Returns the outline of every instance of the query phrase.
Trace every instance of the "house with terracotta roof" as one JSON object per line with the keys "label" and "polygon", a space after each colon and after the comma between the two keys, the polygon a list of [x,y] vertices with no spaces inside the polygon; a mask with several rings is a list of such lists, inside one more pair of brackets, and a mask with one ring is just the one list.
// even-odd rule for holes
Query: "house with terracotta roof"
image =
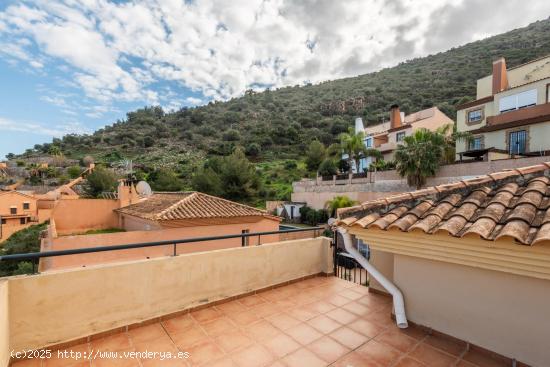
{"label": "house with terracotta roof", "polygon": [[[404,112],[400,112],[399,105],[395,104],[390,107],[390,120],[371,126],[363,127],[362,119],[358,118],[355,123],[355,132],[363,131],[365,136],[364,142],[366,148],[373,148],[378,150],[382,153],[384,161],[389,161],[393,160],[395,150],[405,137],[411,134],[418,129],[423,128],[433,131],[446,125],[454,124],[454,121],[448,117],[436,107],[432,107],[406,115]],[[371,164],[373,157],[368,157],[361,160],[359,172],[361,172]]]}
{"label": "house with terracotta roof", "polygon": [[[97,207],[95,211],[104,215],[96,214],[97,221],[104,217],[109,225],[95,222],[97,228],[117,227],[119,231],[112,233],[86,234],[75,231],[75,235],[57,235],[54,225],[50,227],[50,234],[42,242],[42,251],[106,246],[190,238],[278,231],[281,218],[259,209],[221,198],[198,192],[158,192],[151,195],[118,207],[107,206]],[[103,252],[74,256],[67,256],[41,261],[40,267],[42,271],[140,259],[174,255],[174,251],[179,254],[228,248],[254,246],[279,241],[279,235],[270,235],[245,237],[178,245],[176,249],[171,245],[111,252]],[[74,217],[81,215],[76,207],[72,207]],[[65,234],[70,233],[70,229],[65,228]],[[89,228],[95,224],[88,223]]]}
{"label": "house with terracotta roof", "polygon": [[539,155],[548,155],[550,151],[550,143],[547,138],[550,133],[550,55],[512,68],[507,68],[505,58],[500,58],[493,62],[492,74],[478,80],[476,100],[457,106],[457,129],[461,132],[469,132],[474,136],[470,142],[459,141],[456,146],[457,160],[470,159],[492,160]]}
{"label": "house with terracotta roof", "polygon": [[387,284],[373,280],[370,284],[371,289],[393,293],[395,318],[405,320],[479,349],[492,351],[494,357],[511,365],[521,362],[534,366],[549,366],[550,322],[548,318],[550,307],[550,162],[533,166],[504,171],[454,183],[432,187],[363,203],[357,206],[339,210],[337,225],[345,242],[355,238],[368,245],[371,251],[370,263],[385,277],[378,277]]}

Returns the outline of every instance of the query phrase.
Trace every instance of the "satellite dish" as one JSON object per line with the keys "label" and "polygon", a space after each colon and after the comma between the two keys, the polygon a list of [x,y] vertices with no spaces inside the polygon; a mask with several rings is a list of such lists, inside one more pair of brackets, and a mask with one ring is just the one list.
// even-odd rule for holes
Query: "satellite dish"
{"label": "satellite dish", "polygon": [[141,181],[137,183],[136,188],[137,193],[141,196],[143,196],[148,197],[152,195],[152,190],[150,186],[147,182],[143,181]]}

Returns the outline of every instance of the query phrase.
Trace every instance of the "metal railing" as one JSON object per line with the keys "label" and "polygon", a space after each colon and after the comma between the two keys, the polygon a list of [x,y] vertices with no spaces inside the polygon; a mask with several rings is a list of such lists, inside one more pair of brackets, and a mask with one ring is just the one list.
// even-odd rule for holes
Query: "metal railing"
{"label": "metal railing", "polygon": [[322,231],[326,228],[322,226],[314,227],[300,228],[285,230],[246,233],[218,236],[197,237],[191,238],[150,242],[136,243],[95,247],[90,247],[73,249],[48,251],[6,255],[0,256],[0,261],[31,261],[33,266],[33,273],[35,273],[37,262],[42,258],[91,253],[124,250],[151,247],[173,245],[173,252],[172,256],[177,256],[177,245],[182,244],[239,238],[258,237],[258,245],[261,245],[261,236],[289,233],[297,232],[318,231]]}
{"label": "metal railing", "polygon": [[368,273],[346,250],[339,245],[339,237],[335,231],[332,243],[333,243],[333,264],[334,268],[333,272],[336,277],[364,286],[368,286]]}

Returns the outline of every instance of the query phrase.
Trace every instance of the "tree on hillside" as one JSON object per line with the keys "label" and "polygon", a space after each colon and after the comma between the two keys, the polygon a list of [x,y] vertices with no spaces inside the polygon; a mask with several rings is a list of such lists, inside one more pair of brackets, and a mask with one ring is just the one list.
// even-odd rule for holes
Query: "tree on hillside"
{"label": "tree on hillside", "polygon": [[219,174],[215,172],[212,168],[208,167],[204,167],[199,170],[199,172],[193,176],[192,181],[192,185],[195,190],[212,195],[217,196],[223,196],[223,191],[221,178]]}
{"label": "tree on hillside", "polygon": [[326,155],[326,151],[325,147],[322,143],[317,140],[315,140],[310,143],[306,152],[306,165],[309,171],[317,171],[320,165],[324,160]]}
{"label": "tree on hillside", "polygon": [[403,144],[398,145],[395,154],[396,168],[401,177],[406,177],[409,186],[413,186],[419,189],[425,184],[427,178],[435,175],[441,164],[446,145],[444,135],[425,129],[419,129],[411,135],[404,138]]}
{"label": "tree on hillside", "polygon": [[355,133],[354,129],[350,128],[348,133],[342,133],[340,136],[340,146],[342,153],[347,155],[348,162],[350,163],[350,168],[354,165],[358,171],[360,164],[360,159],[368,157],[373,157],[377,159],[382,156],[380,152],[376,149],[366,148],[364,141],[365,137],[364,132]]}
{"label": "tree on hillside", "polygon": [[55,145],[50,145],[48,153],[52,156],[61,156],[62,154],[62,152],[59,146]]}
{"label": "tree on hillside", "polygon": [[224,197],[231,199],[247,199],[255,195],[259,188],[259,180],[254,167],[247,159],[242,149],[238,148],[230,155],[224,158],[220,173],[221,179],[224,190]]}
{"label": "tree on hillside", "polygon": [[221,196],[233,200],[248,200],[256,195],[260,187],[260,181],[255,169],[254,165],[250,163],[241,148],[237,148],[233,153],[225,157],[216,157],[207,161],[202,169],[193,176],[192,183],[195,190]]}
{"label": "tree on hillside", "polygon": [[325,204],[325,208],[330,216],[333,217],[337,214],[337,210],[341,208],[351,207],[352,206],[358,203],[346,196],[336,196],[331,200],[327,201]]}
{"label": "tree on hillside", "polygon": [[331,176],[337,174],[337,166],[333,158],[327,158],[319,165],[318,172],[320,176]]}
{"label": "tree on hillside", "polygon": [[182,183],[174,171],[166,168],[162,168],[153,172],[149,176],[149,181],[153,190],[158,191],[170,192],[179,191],[182,189]]}
{"label": "tree on hillside", "polygon": [[93,172],[86,177],[86,182],[84,185],[84,190],[87,196],[95,198],[99,196],[102,192],[112,192],[116,190],[117,186],[117,177],[113,171],[102,167],[96,167]]}
{"label": "tree on hillside", "polygon": [[73,179],[77,178],[80,174],[82,170],[79,166],[72,166],[67,169],[67,173],[71,179]]}

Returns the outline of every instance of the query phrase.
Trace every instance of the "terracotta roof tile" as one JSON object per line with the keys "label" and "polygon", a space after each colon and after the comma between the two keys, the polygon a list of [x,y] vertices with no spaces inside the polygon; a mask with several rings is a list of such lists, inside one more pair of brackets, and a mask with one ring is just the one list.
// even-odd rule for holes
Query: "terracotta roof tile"
{"label": "terracotta roof tile", "polygon": [[481,218],[472,224],[462,235],[463,236],[469,234],[476,234],[483,238],[488,239],[496,226],[497,222],[489,218]]}
{"label": "terracotta roof tile", "polygon": [[532,243],[533,245],[539,242],[550,241],[550,223],[545,223],[547,224],[542,225],[535,237],[535,238]]}
{"label": "terracotta roof tile", "polygon": [[420,230],[426,233],[446,232],[450,235],[458,237],[473,235],[492,241],[507,237],[515,239],[520,244],[531,245],[550,240],[550,162],[514,170],[509,170],[451,184],[447,184],[365,203],[347,210],[344,217],[354,217],[352,225],[359,225],[365,228],[394,229],[409,232]]}
{"label": "terracotta roof tile", "polygon": [[377,220],[380,216],[380,214],[376,213],[372,213],[362,218],[353,224],[363,227],[364,228],[365,228],[370,224]]}
{"label": "terracotta roof tile", "polygon": [[217,197],[198,192],[178,192],[176,193],[156,193],[140,202],[115,210],[121,213],[155,221],[218,218],[242,217],[247,216],[263,216],[278,219],[265,211],[242,204]]}
{"label": "terracotta roof tile", "polygon": [[342,220],[341,219],[341,224],[342,223],[349,226],[350,225],[357,221],[358,219],[355,217],[349,217],[347,218],[346,218]]}
{"label": "terracotta roof tile", "polygon": [[465,203],[457,209],[450,213],[449,217],[460,216],[467,220],[468,220],[473,217],[473,216],[478,209],[478,206],[472,203]]}
{"label": "terracotta roof tile", "polygon": [[412,214],[406,214],[406,215],[392,223],[388,228],[389,229],[394,228],[392,227],[398,228],[403,231],[406,231],[410,226],[418,221],[418,217],[416,215]]}
{"label": "terracotta roof tile", "polygon": [[536,165],[519,168],[516,170],[518,171],[523,175],[531,174],[533,173],[537,173],[541,171],[543,171],[548,168],[548,167],[542,164],[538,164],[540,165]]}
{"label": "terracotta roof tile", "polygon": [[442,219],[441,217],[437,215],[428,215],[428,216],[421,220],[417,222],[408,229],[408,231],[421,230],[427,233],[443,220]]}
{"label": "terracotta roof tile", "polygon": [[507,223],[501,230],[495,238],[498,239],[504,237],[510,237],[515,239],[522,244],[526,244],[529,234],[530,227],[529,224],[522,220],[514,220]]}
{"label": "terracotta roof tile", "polygon": [[386,229],[388,226],[399,218],[399,216],[395,214],[388,214],[381,217],[368,226],[368,228],[375,227],[379,228],[380,229]]}
{"label": "terracotta roof tile", "polygon": [[499,204],[505,207],[509,207],[511,201],[514,197],[514,194],[506,190],[502,190],[502,191],[496,193],[496,195],[489,201],[488,205],[495,203]]}
{"label": "terracotta roof tile", "polygon": [[489,218],[496,222],[499,222],[503,217],[506,211],[506,206],[504,203],[496,202],[491,202],[486,208],[481,211],[477,217],[478,219],[483,218]]}
{"label": "terracotta roof tile", "polygon": [[488,190],[483,190],[479,189],[474,191],[463,200],[463,203],[471,203],[479,207],[480,206],[484,203],[486,198],[487,198],[487,194],[490,189],[486,188]]}
{"label": "terracotta roof tile", "polygon": [[433,205],[433,201],[431,200],[425,200],[420,203],[407,213],[412,214],[419,218],[430,209],[431,209]]}
{"label": "terracotta roof tile", "polygon": [[503,180],[507,178],[509,178],[516,177],[520,175],[520,172],[515,170],[506,170],[498,172],[489,174],[488,176],[490,177],[495,181]]}
{"label": "terracotta roof tile", "polygon": [[443,219],[450,210],[454,208],[453,205],[448,202],[443,202],[438,205],[437,205],[427,212],[428,213],[423,216],[425,219],[426,217],[435,215],[441,219]]}
{"label": "terracotta roof tile", "polygon": [[450,234],[451,235],[456,236],[464,227],[468,221],[467,220],[467,219],[461,216],[453,216],[448,220],[443,223],[436,231],[444,231]]}

